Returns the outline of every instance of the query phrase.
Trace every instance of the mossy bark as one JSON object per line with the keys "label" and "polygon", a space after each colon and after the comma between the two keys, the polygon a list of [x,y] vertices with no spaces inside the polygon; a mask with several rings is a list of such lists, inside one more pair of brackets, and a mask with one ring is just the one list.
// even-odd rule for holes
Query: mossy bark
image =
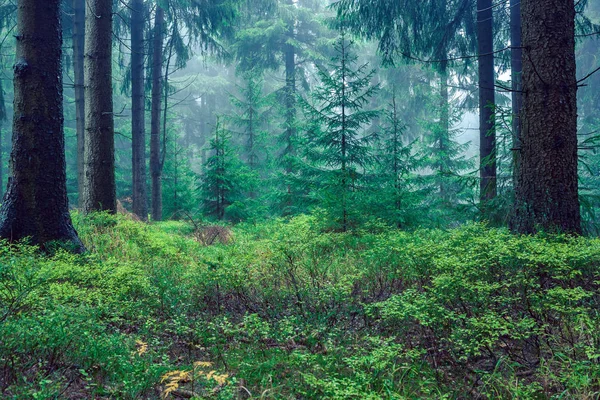
{"label": "mossy bark", "polygon": [[70,242],[74,251],[84,251],[83,246],[72,224],[68,207],[63,124],[62,47],[62,35],[60,13],[60,0],[19,0],[17,8],[17,44],[16,63],[14,67],[14,100],[13,143],[11,158],[12,175],[0,209],[0,237],[13,241],[27,238],[43,247],[53,241]]}

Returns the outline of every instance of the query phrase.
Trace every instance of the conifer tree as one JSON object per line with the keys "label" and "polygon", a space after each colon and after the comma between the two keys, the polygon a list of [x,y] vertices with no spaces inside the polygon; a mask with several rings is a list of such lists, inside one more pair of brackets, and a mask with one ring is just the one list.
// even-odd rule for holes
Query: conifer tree
{"label": "conifer tree", "polygon": [[327,67],[318,67],[319,84],[312,93],[310,101],[303,101],[304,109],[308,117],[315,126],[314,135],[310,140],[309,162],[313,167],[310,173],[317,183],[324,197],[324,205],[334,213],[342,231],[349,229],[354,194],[359,188],[365,169],[372,160],[372,151],[371,144],[375,135],[367,135],[365,129],[379,113],[365,108],[379,88],[370,84],[374,71],[368,69],[368,64],[357,66],[357,56],[351,52],[352,43],[342,29],[340,36],[334,47],[335,55]]}
{"label": "conifer tree", "polygon": [[239,93],[239,97],[231,96],[231,102],[234,107],[234,114],[232,117],[232,122],[239,131],[240,136],[243,138],[243,150],[245,162],[248,167],[255,170],[260,167],[261,157],[265,152],[264,146],[262,142],[264,134],[264,128],[268,118],[268,108],[272,99],[263,93],[263,86],[264,82],[261,71],[257,70],[252,70],[247,72],[242,73],[243,86],[238,86]]}
{"label": "conifer tree", "polygon": [[222,47],[219,41],[233,35],[233,28],[236,17],[237,2],[228,0],[209,0],[203,1],[177,0],[156,0],[156,5],[152,44],[153,49],[151,73],[152,83],[150,166],[152,182],[151,196],[152,200],[152,220],[162,220],[162,176],[166,155],[164,151],[166,145],[161,142],[161,130],[163,141],[165,136],[167,101],[169,94],[169,77],[173,72],[170,68],[178,69],[184,67],[191,57],[194,45],[198,46],[203,53],[211,52],[222,53]]}
{"label": "conifer tree", "polygon": [[14,94],[13,143],[11,155],[11,177],[0,210],[0,237],[13,241],[28,238],[34,243],[45,247],[49,242],[61,241],[70,243],[74,251],[83,252],[84,248],[72,224],[68,208],[65,161],[62,74],[62,36],[59,0],[47,0],[43,2],[35,0],[19,0],[17,6],[17,61],[14,67]]}
{"label": "conifer tree", "polygon": [[570,233],[582,233],[578,186],[577,99],[578,82],[576,75],[575,42],[575,22],[576,12],[575,1],[543,0],[524,0],[521,5],[522,17],[523,75],[523,99],[520,161],[513,228],[518,233],[533,233],[540,229]]}
{"label": "conifer tree", "polygon": [[146,152],[145,103],[144,82],[145,56],[144,33],[146,13],[144,1],[140,0],[130,0],[129,7],[131,14],[131,70],[132,102],[132,184],[132,210],[140,218],[145,221],[148,216],[146,180]]}
{"label": "conifer tree", "polygon": [[117,212],[115,168],[114,121],[112,83],[112,37],[113,5],[111,0],[93,0],[87,2],[86,24],[85,85],[86,132],[85,137],[85,166],[84,204],[83,208],[86,213],[94,211],[109,211],[113,213]]}
{"label": "conifer tree", "polygon": [[283,170],[276,195],[278,206],[283,214],[289,214],[297,211],[300,205],[296,203],[301,194],[293,191],[298,174],[296,162],[299,144],[301,140],[298,136],[298,89],[303,82],[304,70],[302,65],[314,62],[319,56],[315,50],[319,34],[323,33],[323,24],[315,17],[323,2],[312,0],[260,0],[251,3],[244,18],[246,22],[236,35],[234,47],[240,70],[248,70],[258,68],[265,70],[282,70],[284,83],[283,87],[278,91],[282,121],[279,139],[278,163],[277,167]]}
{"label": "conifer tree", "polygon": [[375,148],[377,159],[375,166],[372,199],[370,208],[376,211],[375,214],[391,222],[399,228],[403,227],[405,220],[405,215],[409,206],[408,201],[412,196],[408,182],[411,172],[417,167],[417,161],[413,154],[412,143],[407,144],[405,139],[406,127],[400,117],[400,108],[395,90],[385,114],[385,121],[375,143]]}
{"label": "conifer tree", "polygon": [[211,154],[206,161],[203,175],[201,179],[200,189],[202,200],[202,208],[206,216],[219,220],[241,220],[247,217],[247,200],[244,194],[248,187],[254,186],[255,174],[251,173],[239,160],[235,150],[231,144],[231,132],[225,129],[218,118],[215,128],[214,135],[210,142],[208,149]]}
{"label": "conifer tree", "polygon": [[[457,205],[465,202],[468,195],[467,182],[461,174],[473,164],[465,155],[469,145],[468,143],[462,144],[455,140],[460,130],[455,127],[462,117],[461,112],[454,108],[450,108],[447,102],[442,101],[440,106],[442,110],[441,115],[448,114],[447,123],[440,124],[438,120],[426,124],[431,133],[423,136],[420,148],[419,162],[422,168],[431,169],[431,173],[423,176],[423,189],[429,192],[430,196],[426,208],[430,211],[434,211],[440,214],[442,218],[447,219],[447,213],[454,214],[458,209]],[[442,117],[443,122],[447,120]]]}

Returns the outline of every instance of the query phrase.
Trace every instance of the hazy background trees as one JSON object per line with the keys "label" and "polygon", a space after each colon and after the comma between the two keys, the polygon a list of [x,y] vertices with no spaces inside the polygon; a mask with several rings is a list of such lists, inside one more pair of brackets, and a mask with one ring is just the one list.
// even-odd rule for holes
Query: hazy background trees
{"label": "hazy background trees", "polygon": [[[256,2],[209,1],[205,2],[133,0],[111,5],[114,15],[111,50],[112,85],[103,84],[99,100],[113,99],[113,111],[101,111],[100,117],[114,120],[114,139],[105,139],[114,145],[114,191],[104,184],[100,194],[114,197],[142,219],[181,218],[185,215],[239,221],[319,210],[330,216],[346,196],[328,195],[328,176],[344,166],[327,162],[341,141],[338,125],[323,122],[339,112],[339,103],[326,104],[326,94],[339,95],[335,85],[351,85],[334,72],[340,21],[344,26],[346,39],[358,56],[356,65],[366,65],[365,86],[381,88],[355,104],[357,114],[371,117],[350,127],[357,142],[364,143],[360,163],[352,168],[349,188],[357,208],[356,218],[362,222],[378,220],[408,228],[422,225],[451,226],[472,219],[489,220],[496,225],[509,223],[522,157],[519,120],[521,93],[520,1],[497,4],[484,0],[464,0],[379,2],[377,8],[362,0],[322,1],[263,0]],[[597,122],[595,115],[597,74],[592,74],[598,49],[595,33],[599,6],[593,1],[572,6],[577,28],[577,78],[586,78],[579,92],[579,181],[584,229],[595,231],[599,158],[595,155]],[[64,43],[65,133],[68,193],[71,206],[83,205],[83,143],[95,140],[82,127],[90,124],[81,110],[94,104],[83,99],[83,41],[99,40],[83,33],[84,2],[80,0],[61,1]],[[230,197],[219,212],[207,211],[212,202],[208,182],[227,181],[215,167],[215,158],[227,146],[227,174],[234,178],[227,188]],[[6,117],[11,119],[13,98],[11,66],[14,59],[14,47],[7,39],[2,46],[3,105]],[[0,5],[0,22],[5,37],[10,37],[15,21],[15,6],[8,2]],[[88,209],[115,209],[112,199],[104,198]],[[9,152],[7,133],[0,142],[0,156]],[[331,226],[340,228],[349,224],[331,216]],[[2,171],[8,171],[8,158],[1,156]],[[87,72],[99,67],[90,58]],[[113,170],[104,159],[101,171]],[[104,172],[98,178],[113,179]],[[552,177],[551,184],[563,187]],[[544,114],[544,121],[555,123]]]}

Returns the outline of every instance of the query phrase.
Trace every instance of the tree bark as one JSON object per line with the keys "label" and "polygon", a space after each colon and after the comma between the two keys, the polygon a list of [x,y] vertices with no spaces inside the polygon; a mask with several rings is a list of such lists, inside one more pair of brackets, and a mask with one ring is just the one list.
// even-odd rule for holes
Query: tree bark
{"label": "tree bark", "polygon": [[142,0],[131,0],[130,4],[131,14],[131,53],[132,105],[132,187],[133,213],[137,215],[143,221],[147,220],[148,213],[147,204],[145,142],[145,114],[144,69],[144,43],[143,39],[144,29],[144,5]]}
{"label": "tree bark", "polygon": [[[286,146],[284,156],[288,157],[293,155],[294,151],[295,124],[296,110],[296,74],[295,49],[293,45],[289,43],[285,45],[284,53],[285,57],[285,75],[286,80],[285,97],[285,144]],[[286,172],[291,173],[291,163],[286,160]],[[294,35],[293,26],[289,30],[290,39],[293,39]]]}
{"label": "tree bark", "polygon": [[73,31],[72,35],[73,57],[74,83],[75,99],[76,121],[77,149],[77,171],[78,193],[78,206],[82,209],[84,201],[84,176],[85,122],[85,100],[84,77],[85,17],[85,0],[73,0],[72,4],[73,12]]}
{"label": "tree bark", "polygon": [[479,99],[480,143],[480,200],[482,204],[496,197],[497,189],[496,162],[496,134],[494,117],[495,107],[495,79],[493,45],[493,7],[492,0],[477,0],[478,61],[479,77]]}
{"label": "tree bark", "polygon": [[29,237],[33,243],[45,247],[50,241],[64,241],[70,243],[73,251],[82,252],[84,248],[73,226],[69,214],[66,183],[66,164],[64,151],[62,65],[62,35],[60,13],[60,0],[19,0],[17,7],[17,44],[16,63],[14,67],[14,95],[13,146],[11,156],[12,175],[0,209],[0,237],[13,241]]}
{"label": "tree bark", "polygon": [[523,101],[522,90],[522,72],[523,68],[521,30],[521,0],[510,0],[510,6],[511,10],[510,19],[511,45],[511,68],[512,112],[512,132],[513,154],[513,182],[514,190],[517,191],[518,181],[518,173],[520,164],[521,144],[520,140],[521,134],[521,113]]}
{"label": "tree bark", "polygon": [[114,147],[114,121],[112,91],[112,0],[86,0],[87,6],[85,51],[85,104],[86,114],[85,161],[84,212],[105,211],[116,213],[116,193]]}
{"label": "tree bark", "polygon": [[152,78],[152,94],[151,117],[151,157],[150,164],[152,183],[152,220],[157,221],[162,220],[162,170],[161,161],[160,138],[161,106],[163,85],[162,78],[163,56],[164,18],[164,10],[158,5],[156,9],[153,45]]}
{"label": "tree bark", "polygon": [[521,233],[532,233],[538,230],[581,233],[581,219],[578,193],[577,158],[577,86],[575,52],[575,13],[574,0],[522,0],[521,9],[522,14],[523,76],[522,146],[515,220],[513,229]]}
{"label": "tree bark", "polygon": [[[440,190],[440,197],[445,204],[450,202],[447,178],[449,174],[450,154],[449,156],[450,146],[450,101],[448,81],[448,68],[447,61],[442,61],[439,66],[440,82],[440,130],[438,139],[438,143],[440,154],[438,169],[440,176],[439,180]],[[447,57],[446,51],[442,59]]]}
{"label": "tree bark", "polygon": [[[4,137],[4,133],[2,132],[3,124],[1,120],[0,123],[0,196],[3,195],[4,191],[4,177],[3,158],[4,152],[3,147]],[[1,87],[0,90],[2,90]]]}

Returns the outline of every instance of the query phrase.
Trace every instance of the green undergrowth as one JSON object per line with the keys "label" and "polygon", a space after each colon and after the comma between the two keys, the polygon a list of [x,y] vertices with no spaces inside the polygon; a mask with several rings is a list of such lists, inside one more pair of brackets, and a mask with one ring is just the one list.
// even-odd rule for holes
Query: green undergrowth
{"label": "green undergrowth", "polygon": [[345,234],[324,231],[316,216],[234,227],[230,244],[204,246],[193,238],[193,228],[179,221],[147,225],[118,217],[101,214],[85,217],[74,215],[76,226],[90,253],[76,256],[59,251],[49,257],[28,246],[0,245],[0,398],[64,399],[242,398],[325,399],[517,399],[597,399],[600,388],[600,346],[599,291],[600,240],[559,236],[518,237],[478,224],[447,231],[428,230],[406,233],[380,226]]}

